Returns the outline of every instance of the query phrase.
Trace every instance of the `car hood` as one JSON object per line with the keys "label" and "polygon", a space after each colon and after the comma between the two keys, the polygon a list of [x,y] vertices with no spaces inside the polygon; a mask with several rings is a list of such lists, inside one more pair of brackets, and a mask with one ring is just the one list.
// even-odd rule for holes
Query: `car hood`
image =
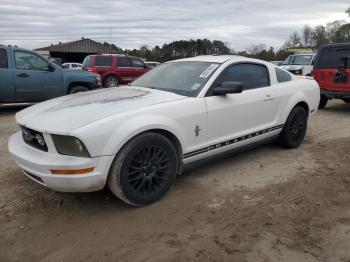
{"label": "car hood", "polygon": [[136,87],[127,87],[111,88],[74,94],[46,101],[23,110],[16,114],[16,120],[18,124],[39,131],[47,133],[64,134],[68,134],[76,129],[112,115],[119,114],[129,111],[158,104],[187,98],[187,97],[164,91],[146,88]]}
{"label": "car hood", "polygon": [[304,66],[302,65],[284,65],[280,66],[280,67],[286,70],[293,70],[291,71],[298,70],[303,70]]}

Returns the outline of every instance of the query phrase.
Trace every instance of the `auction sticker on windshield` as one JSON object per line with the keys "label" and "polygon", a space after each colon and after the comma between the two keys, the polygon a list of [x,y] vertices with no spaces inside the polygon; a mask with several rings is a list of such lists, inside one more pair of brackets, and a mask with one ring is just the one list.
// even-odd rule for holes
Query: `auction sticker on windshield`
{"label": "auction sticker on windshield", "polygon": [[206,78],[220,65],[216,64],[211,64],[200,76],[200,78]]}

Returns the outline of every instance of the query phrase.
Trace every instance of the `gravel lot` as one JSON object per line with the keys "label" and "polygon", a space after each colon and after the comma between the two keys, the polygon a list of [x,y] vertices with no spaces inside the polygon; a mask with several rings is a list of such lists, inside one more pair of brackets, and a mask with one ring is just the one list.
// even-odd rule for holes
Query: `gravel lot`
{"label": "gravel lot", "polygon": [[68,194],[53,192],[27,179],[15,165],[7,151],[7,139],[18,129],[14,121],[14,113],[20,109],[0,109],[0,261],[191,261],[239,261],[266,262],[271,261],[310,262],[317,261],[350,262],[350,105],[333,101],[327,109],[319,112],[310,122],[306,141],[299,149],[285,150],[271,144],[194,170],[179,177],[168,194],[155,204],[142,208],[132,208],[115,199],[108,190],[86,194]]}

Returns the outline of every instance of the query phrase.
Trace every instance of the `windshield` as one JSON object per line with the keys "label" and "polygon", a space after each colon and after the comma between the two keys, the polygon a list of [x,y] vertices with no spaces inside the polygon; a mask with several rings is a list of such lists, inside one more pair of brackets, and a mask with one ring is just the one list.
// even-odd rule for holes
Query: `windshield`
{"label": "windshield", "polygon": [[283,63],[283,65],[310,65],[313,57],[313,55],[290,55]]}
{"label": "windshield", "polygon": [[205,84],[214,72],[220,65],[216,63],[202,62],[175,62],[173,63],[169,63],[163,64],[150,71],[131,83],[132,86],[137,86],[156,89],[172,92],[182,95],[189,96],[195,96]]}

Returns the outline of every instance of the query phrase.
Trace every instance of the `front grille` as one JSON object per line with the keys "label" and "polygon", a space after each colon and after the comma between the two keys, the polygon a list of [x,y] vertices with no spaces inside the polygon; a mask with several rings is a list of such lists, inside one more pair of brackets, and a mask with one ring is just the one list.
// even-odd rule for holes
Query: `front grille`
{"label": "front grille", "polygon": [[31,146],[35,148],[43,151],[48,152],[48,149],[42,133],[25,127],[21,126],[22,131],[22,135],[24,142]]}

